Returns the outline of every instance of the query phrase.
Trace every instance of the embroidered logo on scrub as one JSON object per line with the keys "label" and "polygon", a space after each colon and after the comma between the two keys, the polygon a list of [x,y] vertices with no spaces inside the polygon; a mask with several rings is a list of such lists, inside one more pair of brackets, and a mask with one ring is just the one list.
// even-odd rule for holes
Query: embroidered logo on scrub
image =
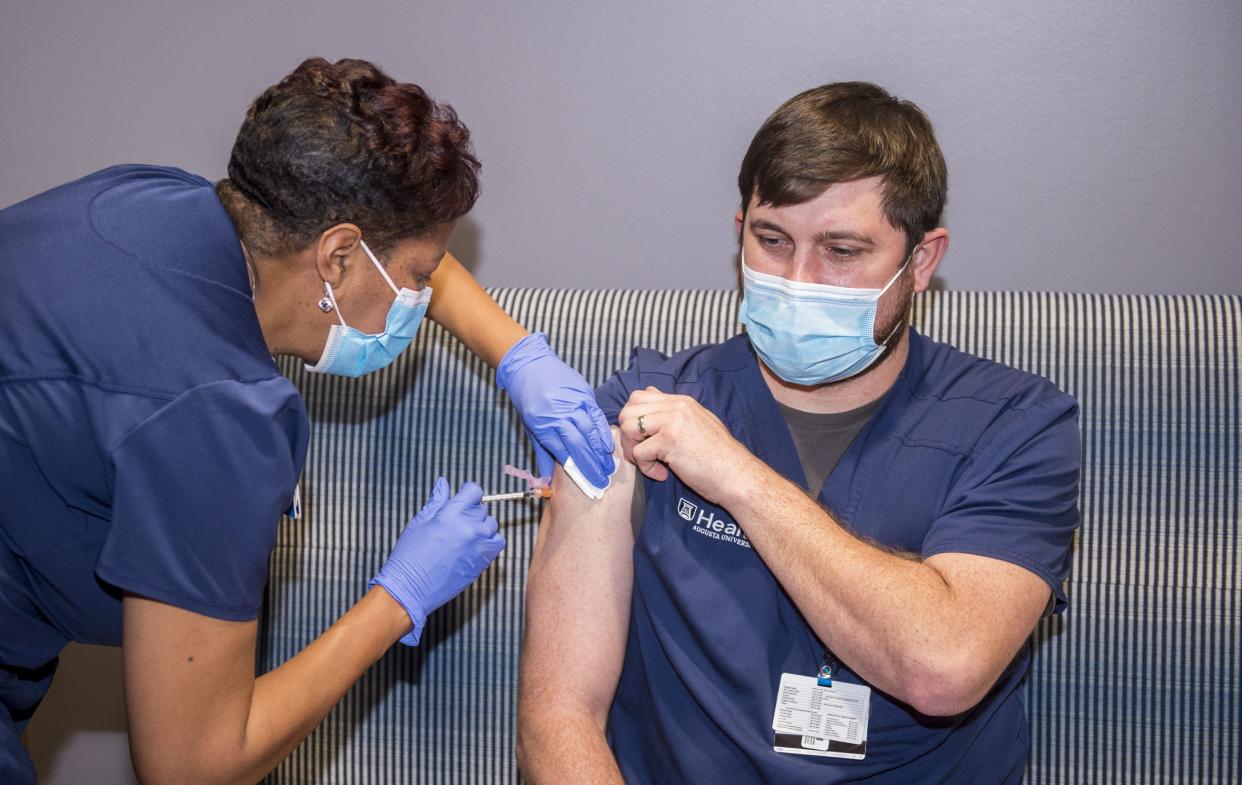
{"label": "embroidered logo on scrub", "polygon": [[701,510],[697,505],[682,497],[678,501],[677,514],[683,519],[692,524],[692,531],[702,536],[750,549],[752,545],[742,530],[733,522],[724,517],[706,509]]}

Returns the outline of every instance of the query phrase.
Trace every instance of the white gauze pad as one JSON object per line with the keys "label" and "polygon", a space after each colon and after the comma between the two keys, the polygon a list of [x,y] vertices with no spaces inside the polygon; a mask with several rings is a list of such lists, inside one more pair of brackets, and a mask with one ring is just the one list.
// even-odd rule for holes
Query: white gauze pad
{"label": "white gauze pad", "polygon": [[613,472],[609,475],[607,484],[601,488],[594,485],[585,478],[570,456],[563,465],[565,471],[583,493],[592,499],[600,499],[611,483],[612,477],[616,472],[617,466],[615,460]]}

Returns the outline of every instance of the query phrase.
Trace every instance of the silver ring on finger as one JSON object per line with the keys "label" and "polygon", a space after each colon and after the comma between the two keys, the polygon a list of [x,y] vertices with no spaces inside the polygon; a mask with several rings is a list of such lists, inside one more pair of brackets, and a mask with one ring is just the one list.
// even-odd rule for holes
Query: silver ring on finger
{"label": "silver ring on finger", "polygon": [[648,433],[644,423],[644,419],[645,415],[640,415],[637,419],[636,423],[639,433],[644,437],[648,436]]}

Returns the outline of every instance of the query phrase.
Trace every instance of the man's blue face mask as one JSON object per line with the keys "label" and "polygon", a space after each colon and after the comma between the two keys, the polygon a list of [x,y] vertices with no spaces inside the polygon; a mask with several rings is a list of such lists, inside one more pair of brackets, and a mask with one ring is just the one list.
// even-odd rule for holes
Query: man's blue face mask
{"label": "man's blue face mask", "polygon": [[879,299],[905,271],[913,254],[882,289],[864,289],[791,281],[781,277],[757,272],[746,265],[743,249],[742,260],[744,295],[739,317],[756,352],[771,371],[786,382],[808,387],[847,379],[860,373],[874,363],[901,325],[879,344],[874,339],[874,326]]}
{"label": "man's blue face mask", "polygon": [[390,364],[412,341],[426,311],[432,292],[430,286],[417,291],[406,288],[398,289],[365,242],[360,241],[361,246],[375,267],[397,296],[388,312],[383,332],[369,335],[347,325],[336,301],[331,285],[324,281],[327,296],[337,314],[340,324],[332,326],[319,362],[313,366],[307,365],[306,369],[311,372],[357,377],[380,369]]}

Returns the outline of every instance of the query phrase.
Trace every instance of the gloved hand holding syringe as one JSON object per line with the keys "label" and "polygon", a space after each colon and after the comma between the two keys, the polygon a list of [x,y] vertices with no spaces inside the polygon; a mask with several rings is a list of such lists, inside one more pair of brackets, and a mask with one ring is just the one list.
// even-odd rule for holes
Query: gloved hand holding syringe
{"label": "gloved hand holding syringe", "polygon": [[445,478],[438,478],[428,502],[402,531],[392,551],[371,584],[381,586],[409,613],[412,629],[400,641],[408,645],[417,645],[429,614],[461,592],[493,561],[506,544],[496,520],[483,505],[489,502],[522,499],[551,498],[552,491],[545,478],[535,477],[529,472],[505,465],[504,473],[524,480],[531,486],[526,490],[484,496],[478,484],[466,481],[455,495]]}

